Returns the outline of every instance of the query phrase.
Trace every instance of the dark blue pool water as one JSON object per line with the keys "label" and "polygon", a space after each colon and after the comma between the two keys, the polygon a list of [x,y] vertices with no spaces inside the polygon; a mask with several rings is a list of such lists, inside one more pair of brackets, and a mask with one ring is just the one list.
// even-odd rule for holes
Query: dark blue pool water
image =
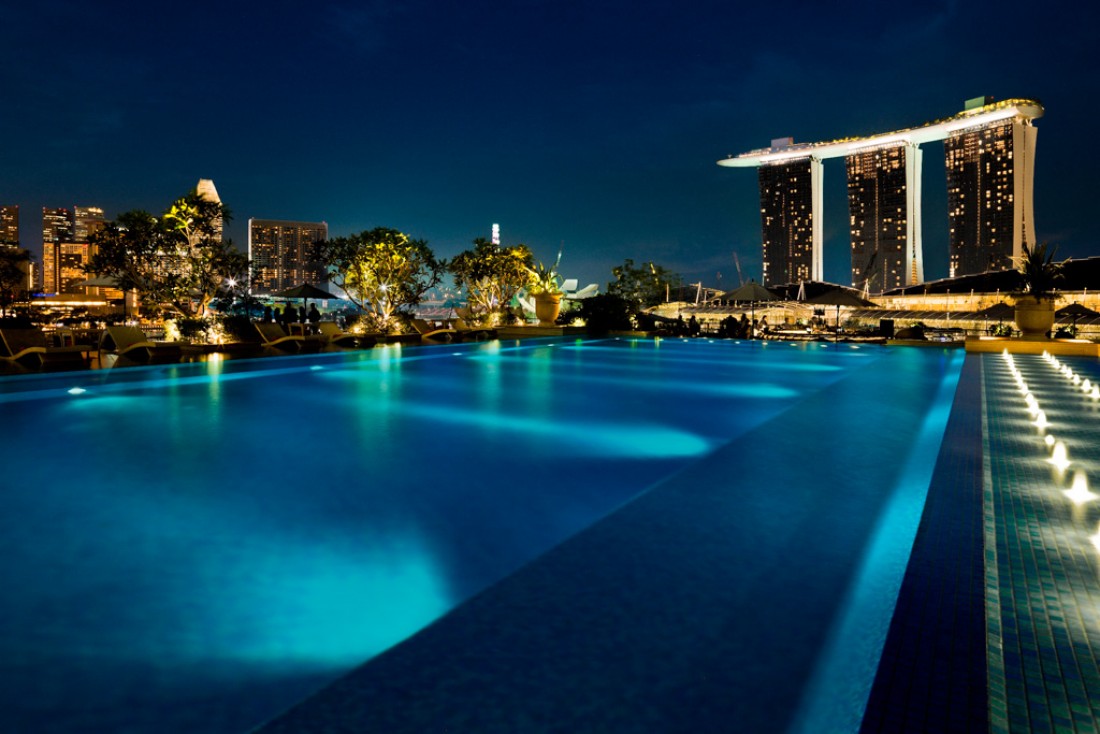
{"label": "dark blue pool water", "polygon": [[[850,410],[895,412],[897,434],[882,442],[861,437],[861,459],[890,479],[856,543],[871,553],[857,568],[807,690],[804,716],[819,721],[837,669],[852,668],[843,641],[888,617],[921,504],[961,360],[936,351],[806,345],[609,341],[485,344],[150,368],[0,380],[0,432],[8,459],[0,498],[0,578],[7,592],[0,603],[0,731],[243,732],[399,640],[662,480],[711,456],[762,425],[782,425],[784,411],[841,384]],[[790,435],[790,454],[808,465],[826,466],[834,458],[815,449],[814,437]],[[861,391],[851,375],[890,375],[899,392]]]}

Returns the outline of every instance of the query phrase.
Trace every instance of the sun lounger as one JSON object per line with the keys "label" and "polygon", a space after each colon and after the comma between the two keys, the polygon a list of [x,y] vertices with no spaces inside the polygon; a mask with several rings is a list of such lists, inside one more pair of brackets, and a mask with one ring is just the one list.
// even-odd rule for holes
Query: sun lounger
{"label": "sun lounger", "polygon": [[335,322],[319,322],[317,325],[321,336],[328,344],[348,348],[366,348],[373,347],[376,342],[375,338],[368,334],[358,334],[342,331]]}
{"label": "sun lounger", "polygon": [[107,326],[100,338],[100,350],[131,359],[149,361],[176,361],[182,356],[181,344],[175,342],[155,342],[150,340],[141,329],[133,326]]}
{"label": "sun lounger", "polygon": [[449,342],[460,340],[461,336],[456,329],[449,327],[438,327],[422,319],[415,318],[410,321],[414,327],[424,341]]}
{"label": "sun lounger", "polygon": [[322,345],[321,337],[307,337],[299,335],[289,335],[278,323],[264,322],[254,322],[254,326],[260,335],[264,346],[290,352],[317,351]]}
{"label": "sun lounger", "polygon": [[78,346],[56,347],[49,346],[46,335],[38,328],[15,328],[11,329],[0,329],[0,359],[10,362],[16,362],[26,367],[32,367],[40,369],[79,369],[87,366],[87,361],[84,354],[89,348]]}

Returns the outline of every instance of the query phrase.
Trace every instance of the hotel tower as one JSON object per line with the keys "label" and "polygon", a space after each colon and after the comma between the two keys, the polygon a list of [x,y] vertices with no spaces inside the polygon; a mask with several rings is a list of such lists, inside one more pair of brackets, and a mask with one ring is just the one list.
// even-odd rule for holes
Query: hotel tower
{"label": "hotel tower", "polygon": [[252,264],[253,278],[252,293],[269,295],[305,283],[323,288],[326,280],[322,267],[313,260],[312,247],[315,242],[326,240],[328,236],[327,223],[256,219],[250,219],[248,225],[248,254]]}
{"label": "hotel tower", "polygon": [[795,144],[790,137],[773,140],[771,146],[718,161],[722,167],[759,167],[764,283],[770,285],[822,279],[822,161],[843,156],[846,160],[852,285],[875,292],[924,282],[921,204],[922,143],[945,140],[950,232],[949,250],[952,276],[1009,268],[1025,242],[1035,242],[1032,191],[1036,130],[1032,122],[1044,113],[1036,100],[1012,99],[998,102],[982,97],[967,101],[964,111],[950,117],[899,131],[818,143]]}

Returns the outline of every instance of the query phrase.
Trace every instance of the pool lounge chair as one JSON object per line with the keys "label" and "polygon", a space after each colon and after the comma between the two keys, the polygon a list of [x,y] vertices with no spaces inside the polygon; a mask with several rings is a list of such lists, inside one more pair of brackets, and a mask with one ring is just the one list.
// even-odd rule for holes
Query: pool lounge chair
{"label": "pool lounge chair", "polygon": [[86,368],[88,364],[85,354],[90,348],[78,346],[54,347],[49,345],[46,335],[38,328],[6,328],[0,330],[0,359],[27,367],[45,370],[57,369],[62,370]]}
{"label": "pool lounge chair", "polygon": [[308,337],[297,335],[289,335],[280,324],[269,322],[254,322],[254,326],[260,335],[264,346],[290,352],[317,351],[322,345],[321,337]]}
{"label": "pool lounge chair", "polygon": [[327,344],[347,348],[370,348],[376,344],[376,340],[371,334],[358,334],[342,331],[336,322],[322,322],[317,324],[321,336]]}
{"label": "pool lounge chair", "polygon": [[182,355],[181,345],[176,342],[152,342],[143,331],[137,327],[116,325],[106,327],[100,338],[100,351],[139,361],[149,361],[164,362],[177,361]]}
{"label": "pool lounge chair", "polygon": [[461,337],[457,330],[448,326],[440,327],[434,325],[423,319],[413,318],[410,322],[424,341],[445,342],[459,341]]}

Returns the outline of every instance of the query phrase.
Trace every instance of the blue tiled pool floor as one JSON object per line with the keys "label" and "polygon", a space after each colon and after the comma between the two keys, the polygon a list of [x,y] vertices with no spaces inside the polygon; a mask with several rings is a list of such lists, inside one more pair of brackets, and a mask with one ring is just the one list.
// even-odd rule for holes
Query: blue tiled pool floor
{"label": "blue tiled pool floor", "polygon": [[[263,733],[298,732],[787,732],[855,731],[860,724],[845,704],[866,699],[893,608],[879,609],[881,627],[856,625],[842,647],[866,647],[867,655],[848,659],[839,668],[865,667],[866,686],[857,674],[846,684],[824,679],[834,670],[822,656],[852,611],[842,608],[860,595],[855,576],[876,576],[861,565],[868,536],[891,535],[890,528],[853,527],[853,518],[881,517],[865,506],[895,502],[889,482],[905,483],[900,466],[885,474],[865,465],[860,436],[896,443],[900,465],[914,434],[895,438],[890,426],[921,419],[898,414],[894,405],[873,411],[851,411],[856,395],[881,394],[897,385],[897,373],[876,370],[856,375],[788,410],[781,421],[765,424],[682,471],[421,631],[259,729]],[[837,460],[819,464],[799,458],[798,439],[814,441]],[[776,512],[775,493],[786,493],[785,511]]]}

